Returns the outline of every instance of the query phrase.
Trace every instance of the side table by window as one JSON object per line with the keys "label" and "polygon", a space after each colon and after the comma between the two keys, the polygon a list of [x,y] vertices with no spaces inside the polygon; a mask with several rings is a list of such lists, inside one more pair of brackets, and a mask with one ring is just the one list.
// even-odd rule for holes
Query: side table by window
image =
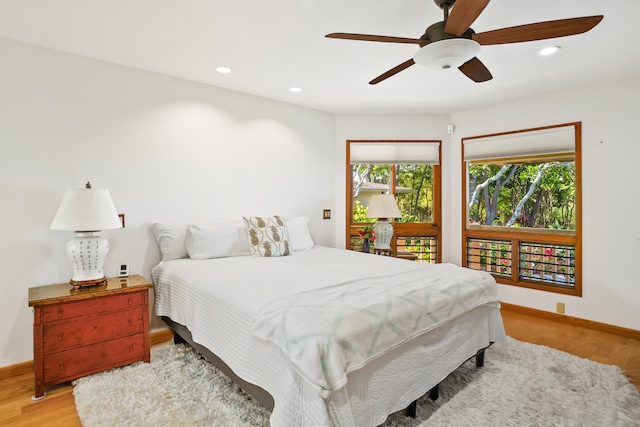
{"label": "side table by window", "polygon": [[411,252],[407,251],[398,251],[394,257],[409,260],[416,261],[419,259],[417,255]]}
{"label": "side table by window", "polygon": [[418,260],[418,256],[412,252],[406,251],[399,251],[395,253],[390,249],[386,250],[382,249],[374,249],[373,253],[377,255],[388,256],[392,256],[397,258],[409,260],[416,261]]}

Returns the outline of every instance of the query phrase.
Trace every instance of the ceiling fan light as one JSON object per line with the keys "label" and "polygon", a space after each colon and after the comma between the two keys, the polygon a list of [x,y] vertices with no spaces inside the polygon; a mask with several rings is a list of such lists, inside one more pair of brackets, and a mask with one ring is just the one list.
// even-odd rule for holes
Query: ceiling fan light
{"label": "ceiling fan light", "polygon": [[556,53],[560,50],[560,46],[548,46],[543,48],[538,51],[538,54],[544,56],[552,55]]}
{"label": "ceiling fan light", "polygon": [[476,56],[480,51],[480,45],[476,42],[472,40],[463,38],[455,38],[442,40],[428,44],[417,51],[413,58],[416,64],[428,67],[434,70],[444,70],[453,68],[457,68]]}

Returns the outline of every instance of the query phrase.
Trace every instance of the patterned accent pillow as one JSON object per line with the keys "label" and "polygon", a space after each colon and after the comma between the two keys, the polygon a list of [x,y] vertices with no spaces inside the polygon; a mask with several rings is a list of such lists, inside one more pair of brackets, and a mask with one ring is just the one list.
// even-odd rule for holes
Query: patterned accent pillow
{"label": "patterned accent pillow", "polygon": [[291,255],[291,246],[283,216],[269,216],[265,217],[255,216],[244,216],[245,226],[248,236],[251,253],[252,256],[270,257],[283,256]]}

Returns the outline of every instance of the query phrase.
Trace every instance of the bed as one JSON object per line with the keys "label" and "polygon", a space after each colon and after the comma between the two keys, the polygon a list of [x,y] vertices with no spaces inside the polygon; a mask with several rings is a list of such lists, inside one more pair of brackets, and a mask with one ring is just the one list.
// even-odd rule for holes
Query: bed
{"label": "bed", "polygon": [[[419,397],[430,391],[451,372],[494,342],[505,339],[496,284],[491,275],[447,264],[432,265],[387,257],[313,245],[304,220],[297,228],[292,221],[282,230],[290,236],[287,256],[267,257],[246,251],[242,224],[234,221],[234,231],[222,239],[220,235],[221,226],[187,230],[187,256],[166,257],[151,271],[155,289],[155,313],[166,321],[176,333],[229,375],[246,391],[272,411],[271,426],[374,426],[383,423],[388,415],[408,407]],[[227,246],[222,256],[210,257],[198,235],[209,243],[214,235]],[[162,233],[154,231],[162,249]]]}

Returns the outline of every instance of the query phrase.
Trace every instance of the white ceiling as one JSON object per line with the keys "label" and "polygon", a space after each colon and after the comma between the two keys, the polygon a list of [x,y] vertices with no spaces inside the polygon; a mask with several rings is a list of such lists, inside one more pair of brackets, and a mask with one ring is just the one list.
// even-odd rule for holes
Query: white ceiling
{"label": "white ceiling", "polygon": [[[435,71],[416,65],[376,85],[367,84],[371,79],[412,57],[418,47],[414,45],[327,39],[323,35],[333,32],[347,32],[419,38],[428,26],[443,19],[443,13],[432,0],[231,0],[0,0],[0,36],[38,45],[334,113],[449,113],[590,84],[640,75],[640,43],[636,32],[640,15],[640,0],[493,0],[471,27],[477,32],[535,22],[589,15],[604,15],[603,21],[588,33],[546,41],[482,47],[478,57],[493,74],[493,81],[474,83],[457,70]],[[540,57],[535,51],[549,44],[561,45],[562,51],[553,57]],[[234,72],[223,75],[214,71],[219,64],[231,67]],[[303,88],[302,93],[290,93],[288,88],[294,86]]]}

